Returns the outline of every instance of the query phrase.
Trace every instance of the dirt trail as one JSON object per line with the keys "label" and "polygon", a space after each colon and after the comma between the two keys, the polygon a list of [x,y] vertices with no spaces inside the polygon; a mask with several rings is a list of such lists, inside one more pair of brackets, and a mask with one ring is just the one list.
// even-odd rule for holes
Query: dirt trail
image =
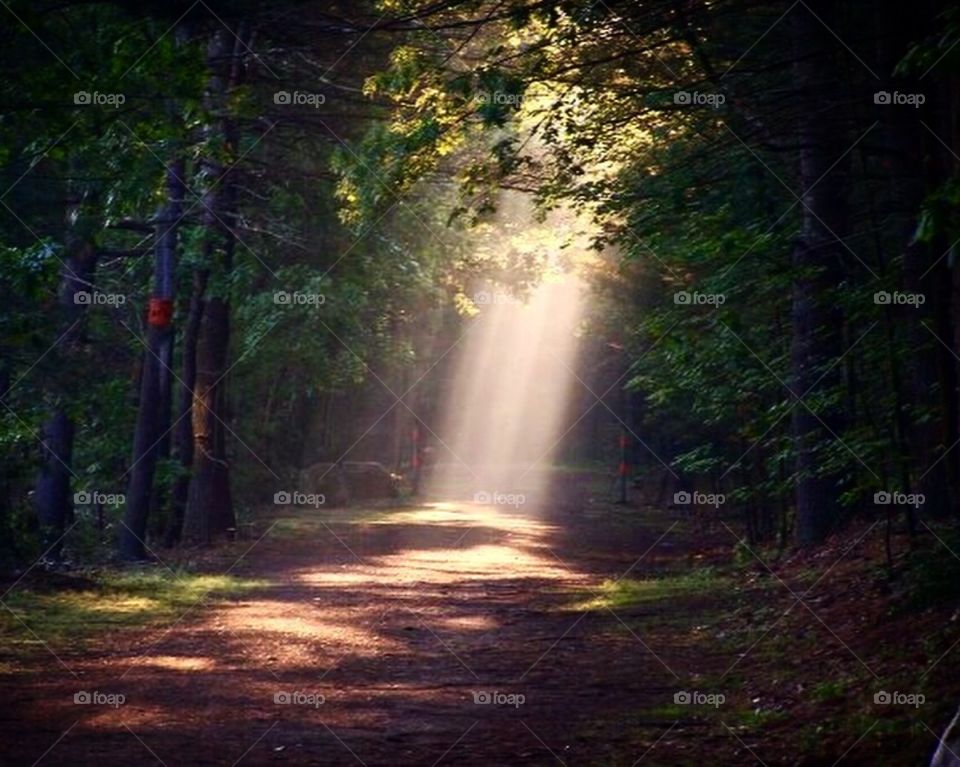
{"label": "dirt trail", "polygon": [[[272,586],[212,607],[201,606],[164,631],[117,637],[85,654],[61,659],[76,677],[54,662],[3,678],[3,763],[220,765],[299,764],[309,765],[558,764],[648,765],[689,763],[670,751],[677,719],[642,714],[668,705],[692,672],[712,664],[701,648],[651,645],[636,629],[647,608],[576,610],[572,606],[608,578],[649,574],[676,560],[683,546],[677,521],[666,515],[612,508],[544,516],[468,504],[438,504],[375,515],[297,512],[292,519],[262,520],[259,530],[271,530],[234,566],[233,574],[270,579]],[[125,695],[122,707],[73,705],[73,694],[80,689]],[[735,739],[712,730],[699,745],[715,739],[735,764],[755,763]],[[698,731],[692,720],[677,729]]]}

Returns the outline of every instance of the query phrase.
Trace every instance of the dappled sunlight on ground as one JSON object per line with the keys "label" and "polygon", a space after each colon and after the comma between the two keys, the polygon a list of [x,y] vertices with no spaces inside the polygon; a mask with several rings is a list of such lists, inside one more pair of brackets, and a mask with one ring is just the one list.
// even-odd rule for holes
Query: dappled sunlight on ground
{"label": "dappled sunlight on ground", "polygon": [[[179,598],[154,630],[145,626],[141,636],[116,632],[92,655],[64,659],[80,677],[53,674],[45,686],[20,687],[13,705],[19,718],[50,723],[43,747],[28,749],[31,763],[59,735],[74,725],[57,749],[86,755],[78,764],[100,763],[99,753],[133,764],[155,757],[167,764],[232,764],[253,746],[243,763],[408,764],[434,763],[474,727],[461,744],[478,753],[497,751],[505,732],[522,754],[540,749],[537,736],[556,743],[566,735],[552,724],[569,718],[569,695],[578,696],[580,711],[597,710],[608,698],[581,680],[594,678],[597,655],[583,652],[588,620],[580,622],[558,608],[602,582],[591,561],[571,551],[558,518],[471,502],[445,502],[396,509],[350,508],[321,518],[310,509],[286,509],[283,518],[268,514],[262,523],[266,534],[241,563],[230,557],[224,566],[251,588],[234,590],[216,604]],[[537,737],[517,721],[516,708],[476,704],[476,694],[525,694],[532,707],[521,712]],[[75,706],[71,696],[80,689],[123,694],[127,700],[119,707]],[[611,641],[647,673],[662,674],[629,634],[622,632]],[[579,663],[573,688],[556,669]],[[212,726],[229,735],[221,743],[202,737]],[[295,694],[309,703],[284,703]],[[172,731],[190,740],[170,739]]]}
{"label": "dappled sunlight on ground", "polygon": [[350,569],[336,570],[323,570],[311,569],[296,573],[291,577],[294,581],[313,586],[324,587],[359,585],[371,583],[371,572],[367,569],[358,566]]}
{"label": "dappled sunlight on ground", "polygon": [[83,609],[98,613],[135,613],[150,610],[157,606],[157,600],[146,597],[122,597],[106,600],[100,595],[89,595],[89,601]]}
{"label": "dappled sunlight on ground", "polygon": [[494,506],[470,502],[437,502],[425,504],[419,507],[392,512],[372,522],[371,524],[390,525],[403,525],[407,524],[460,526],[466,527],[481,526],[517,534],[539,535],[556,529],[531,515],[517,512],[509,513]]}
{"label": "dappled sunlight on ground", "polygon": [[213,659],[207,657],[166,655],[147,655],[139,662],[143,665],[160,669],[189,672],[196,671],[205,671],[213,669],[216,665]]}
{"label": "dappled sunlight on ground", "polygon": [[[365,621],[363,613],[373,611],[341,610],[325,605],[315,605],[265,599],[246,602],[224,612],[221,627],[237,639],[240,644],[247,640],[282,642],[289,639],[315,643],[325,648],[336,647],[356,653],[382,651],[391,648],[394,643],[363,627]],[[292,645],[280,645],[277,650],[287,656],[293,654],[299,658],[299,648]]]}
{"label": "dappled sunlight on ground", "polygon": [[[556,562],[552,562],[543,557],[532,555],[521,548],[507,545],[481,545],[462,549],[408,550],[376,560],[380,569],[387,568],[382,574],[392,582],[414,583],[418,582],[445,583],[473,579],[485,581],[528,577],[535,578],[565,578],[569,576]],[[380,574],[375,570],[374,577]]]}
{"label": "dappled sunlight on ground", "polygon": [[[371,524],[375,526],[426,527],[434,532],[419,540],[407,534],[395,539],[403,545],[396,552],[372,557],[359,555],[355,563],[336,567],[311,567],[295,574],[295,581],[321,588],[335,585],[376,586],[381,589],[393,589],[400,585],[441,585],[473,580],[491,581],[524,578],[569,580],[578,576],[564,569],[563,563],[549,552],[542,538],[556,528],[531,517],[478,504],[441,502],[428,504],[422,507],[394,512]],[[445,530],[446,534],[442,544],[437,536]]]}
{"label": "dappled sunlight on ground", "polygon": [[486,615],[464,615],[460,616],[438,617],[435,624],[442,629],[458,631],[488,631],[496,627],[497,623],[492,616]]}

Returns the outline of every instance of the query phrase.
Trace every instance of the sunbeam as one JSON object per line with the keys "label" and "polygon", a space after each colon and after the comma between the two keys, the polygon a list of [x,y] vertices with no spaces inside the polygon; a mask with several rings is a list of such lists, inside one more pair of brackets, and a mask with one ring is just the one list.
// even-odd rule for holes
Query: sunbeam
{"label": "sunbeam", "polygon": [[579,223],[574,215],[564,212],[554,213],[541,223],[533,221],[529,203],[511,194],[509,204],[500,209],[495,225],[514,232],[510,246],[519,250],[540,249],[533,255],[540,265],[537,283],[523,298],[494,283],[486,283],[471,297],[478,311],[465,338],[456,351],[454,375],[441,411],[437,465],[427,485],[428,493],[449,497],[471,497],[479,503],[533,509],[545,501],[544,472],[537,470],[552,460],[568,425],[566,417],[572,391],[578,384],[574,373],[578,349],[578,331],[584,300],[584,285],[576,270],[588,253],[585,241],[574,234]]}

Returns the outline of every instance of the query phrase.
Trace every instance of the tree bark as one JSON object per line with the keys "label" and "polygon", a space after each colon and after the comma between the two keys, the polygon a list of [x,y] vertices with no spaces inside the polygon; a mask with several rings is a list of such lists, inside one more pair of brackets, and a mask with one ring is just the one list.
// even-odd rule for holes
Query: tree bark
{"label": "tree bark", "polygon": [[207,298],[200,324],[196,356],[196,378],[192,406],[193,460],[189,499],[184,519],[183,537],[191,542],[209,544],[215,536],[235,526],[226,445],[226,375],[228,371],[228,351],[230,332],[229,275],[232,268],[235,240],[231,227],[236,215],[234,193],[226,162],[236,155],[237,136],[234,123],[229,114],[228,100],[231,89],[239,83],[246,31],[241,26],[235,39],[223,30],[215,31],[208,47],[208,66],[211,74],[208,89],[208,107],[221,118],[207,129],[210,135],[222,141],[222,155],[208,154],[202,161],[203,175],[210,181],[203,198],[204,223],[207,233],[204,248],[205,265],[217,279],[217,289]]}
{"label": "tree bark", "polygon": [[[792,307],[791,387],[794,394],[804,400],[793,409],[792,428],[795,449],[797,534],[800,545],[808,546],[823,542],[839,516],[840,477],[825,470],[822,464],[825,451],[841,430],[841,418],[836,408],[822,401],[839,386],[837,366],[824,376],[827,366],[841,355],[840,342],[843,317],[833,296],[842,279],[842,246],[837,239],[847,233],[844,162],[829,170],[845,150],[845,125],[836,99],[827,85],[835,83],[837,72],[833,56],[834,42],[821,22],[807,11],[793,15],[796,52],[795,75],[800,153],[799,173],[802,187],[802,227],[793,251],[794,273]],[[816,1],[810,7],[829,24],[830,3]]]}
{"label": "tree bark", "polygon": [[71,467],[74,431],[74,424],[63,408],[56,408],[42,428],[43,461],[34,494],[34,501],[41,530],[41,544],[44,550],[50,549],[46,556],[53,560],[60,559],[62,551],[62,538],[66,525],[73,519],[73,503],[70,494]]}
{"label": "tree bark", "polygon": [[197,351],[197,368],[192,407],[193,455],[193,475],[191,479],[188,508],[184,528],[184,536],[193,542],[207,544],[217,535],[235,525],[229,478],[229,465],[225,451],[224,407],[225,387],[223,378],[227,365],[227,347],[229,340],[229,306],[223,298],[212,298],[207,303],[203,316]]}
{"label": "tree bark", "polygon": [[145,544],[157,460],[170,423],[170,380],[174,335],[172,312],[178,227],[182,212],[185,187],[183,179],[185,165],[181,158],[167,169],[167,186],[168,202],[161,214],[155,252],[154,288],[148,318],[147,349],[144,355],[139,406],[134,438],[132,465],[123,522],[120,532],[120,552],[122,557],[129,560],[143,559],[147,555]]}
{"label": "tree bark", "polygon": [[[74,437],[74,425],[65,405],[65,394],[55,382],[53,393],[55,404],[50,416],[41,427],[42,449],[41,469],[35,485],[33,501],[39,524],[42,545],[50,559],[57,560],[61,558],[63,533],[73,517],[73,500],[70,493]],[[59,347],[56,351],[62,369],[70,367],[71,352],[81,337],[81,330],[74,326],[82,320],[85,303],[78,299],[78,294],[90,291],[98,254],[83,219],[80,209],[82,200],[71,197],[67,205],[66,255],[58,293],[58,305],[61,329]]]}
{"label": "tree bark", "polygon": [[180,541],[183,531],[185,511],[187,506],[190,486],[190,476],[194,460],[193,401],[197,364],[196,354],[199,331],[205,305],[204,299],[209,273],[204,270],[195,270],[193,278],[193,289],[184,325],[182,344],[182,357],[178,409],[175,430],[175,453],[180,465],[180,473],[174,483],[171,493],[171,507],[165,537],[165,546],[171,546]]}

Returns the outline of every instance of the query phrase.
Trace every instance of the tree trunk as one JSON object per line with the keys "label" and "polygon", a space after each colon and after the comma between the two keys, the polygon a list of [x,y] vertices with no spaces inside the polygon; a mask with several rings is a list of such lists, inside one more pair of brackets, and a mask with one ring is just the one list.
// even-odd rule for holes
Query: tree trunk
{"label": "tree trunk", "polygon": [[226,447],[226,381],[230,327],[229,284],[235,241],[231,227],[235,220],[235,197],[226,161],[235,156],[237,140],[235,127],[228,115],[230,90],[239,82],[245,33],[242,27],[236,39],[222,30],[215,31],[208,48],[208,66],[211,74],[207,97],[212,113],[222,115],[217,125],[208,126],[208,131],[223,140],[223,156],[208,155],[203,161],[203,174],[210,182],[204,194],[204,223],[207,233],[204,249],[205,264],[218,279],[216,291],[207,299],[200,325],[196,356],[196,382],[192,402],[193,463],[188,505],[184,520],[184,539],[207,545],[217,535],[235,526]]}
{"label": "tree trunk", "polygon": [[178,160],[169,167],[167,173],[168,202],[161,214],[155,252],[154,288],[148,315],[147,349],[144,356],[139,407],[135,431],[132,464],[123,523],[120,533],[120,552],[122,557],[129,560],[146,558],[145,541],[156,466],[162,443],[168,432],[170,420],[170,380],[174,334],[172,315],[178,225],[182,214],[184,191],[184,161]]}
{"label": "tree trunk", "polygon": [[[70,477],[76,476],[71,467],[73,457],[74,425],[64,404],[64,387],[54,384],[54,396],[56,403],[50,416],[41,427],[42,449],[42,465],[35,485],[33,501],[39,524],[42,544],[51,559],[59,560],[62,549],[62,537],[67,525],[73,519],[73,501],[70,494]],[[81,199],[69,199],[67,208],[66,256],[58,293],[61,333],[57,353],[62,369],[68,368],[71,351],[83,333],[75,326],[83,317],[85,303],[77,295],[92,290],[92,280],[97,258],[97,251],[87,231],[80,210]]]}
{"label": "tree trunk", "polygon": [[180,465],[180,473],[174,483],[171,493],[171,508],[165,535],[165,546],[171,546],[180,541],[183,531],[185,511],[187,506],[194,455],[193,410],[193,394],[196,383],[196,354],[199,331],[205,305],[204,299],[209,273],[198,269],[193,275],[193,289],[184,325],[182,345],[182,367],[180,380],[179,401],[175,431],[175,452]]}
{"label": "tree trunk", "polygon": [[224,407],[225,386],[222,379],[227,367],[227,346],[229,339],[229,306],[222,298],[211,298],[205,308],[197,351],[197,367],[192,408],[193,422],[193,475],[191,480],[188,509],[185,521],[185,537],[192,541],[205,544],[235,524],[229,480],[229,466],[225,452]]}
{"label": "tree trunk", "polygon": [[67,524],[73,519],[73,504],[70,494],[71,467],[74,430],[73,422],[62,408],[57,408],[42,426],[43,461],[40,474],[35,488],[34,501],[41,530],[41,542],[44,550],[49,548],[48,557],[56,561],[60,558],[62,547],[62,537]]}
{"label": "tree trunk", "polygon": [[[793,252],[794,275],[792,305],[791,387],[795,395],[804,398],[793,410],[792,429],[796,459],[796,505],[798,541],[804,547],[824,541],[839,515],[840,477],[827,472],[822,465],[825,451],[841,430],[841,420],[836,408],[821,400],[837,389],[839,371],[835,368],[821,379],[828,365],[841,355],[840,342],[843,318],[833,295],[841,281],[842,246],[837,239],[847,233],[844,162],[829,170],[846,149],[844,123],[826,85],[834,83],[837,72],[832,54],[834,41],[821,22],[807,11],[793,15],[796,55],[795,74],[800,152],[800,180],[803,191],[802,228]],[[830,4],[820,1],[811,6],[820,18],[829,20]]]}

